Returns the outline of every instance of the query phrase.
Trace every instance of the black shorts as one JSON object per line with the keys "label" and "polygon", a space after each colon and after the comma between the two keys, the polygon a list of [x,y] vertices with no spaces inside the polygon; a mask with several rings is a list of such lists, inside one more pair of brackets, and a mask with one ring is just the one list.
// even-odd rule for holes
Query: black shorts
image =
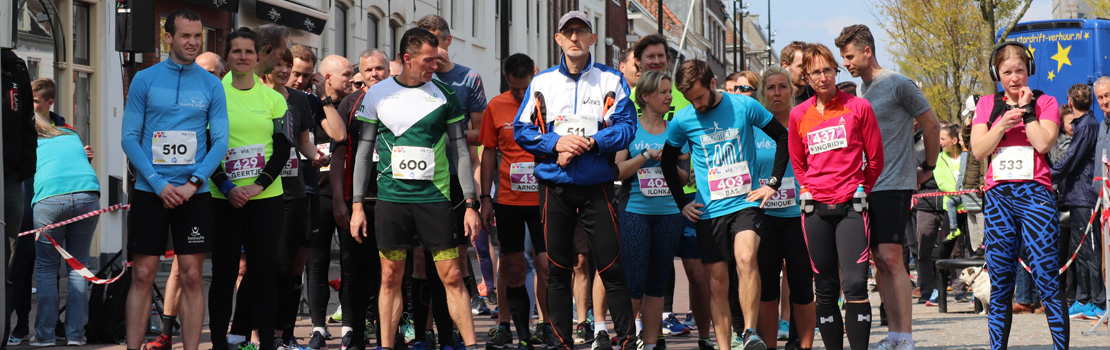
{"label": "black shorts", "polygon": [[875,249],[880,244],[903,244],[904,234],[909,223],[909,217],[911,206],[911,198],[914,191],[904,190],[890,190],[886,191],[873,191],[868,197],[868,201],[870,225],[870,246]]}
{"label": "black shorts", "polygon": [[128,238],[127,245],[129,253],[156,256],[165,254],[167,250],[167,233],[171,234],[174,252],[179,255],[194,254],[204,254],[210,252],[212,247],[213,222],[210,193],[196,193],[185,203],[175,208],[169,209],[164,208],[162,199],[156,194],[140,190],[136,190],[131,193],[130,200],[131,208],[128,214]]}
{"label": "black shorts", "polygon": [[458,237],[454,234],[456,225],[455,214],[451,202],[417,203],[398,203],[378,200],[375,206],[374,227],[377,236],[378,250],[406,250],[412,248],[416,245],[415,239],[419,239],[421,247],[429,251],[445,250],[458,247]]}
{"label": "black shorts", "polygon": [[700,220],[696,227],[699,249],[703,263],[727,262],[732,260],[734,256],[733,249],[733,237],[741,231],[754,231],[759,234],[759,228],[763,220],[764,213],[761,208],[752,207],[711,219]]}
{"label": "black shorts", "polygon": [[457,238],[456,246],[471,246],[470,237],[465,235],[465,226],[464,221],[466,208],[464,207],[465,197],[462,191],[458,175],[452,173],[450,187],[450,201],[452,209],[455,214],[455,220],[454,231],[450,232]]}
{"label": "black shorts", "polygon": [[495,213],[495,218],[497,222],[497,237],[500,243],[501,251],[505,253],[516,253],[525,251],[525,235],[526,229],[531,238],[535,254],[546,253],[540,218],[539,206],[525,206],[505,205],[494,203]]}

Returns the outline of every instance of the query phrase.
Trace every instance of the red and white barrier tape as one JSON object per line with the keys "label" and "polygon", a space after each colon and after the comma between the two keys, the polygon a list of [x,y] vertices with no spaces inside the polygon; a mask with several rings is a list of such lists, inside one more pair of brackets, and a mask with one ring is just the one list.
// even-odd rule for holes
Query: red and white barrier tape
{"label": "red and white barrier tape", "polygon": [[935,192],[915,194],[912,197],[912,206],[916,207],[918,198],[941,197],[946,196],[950,196],[982,192],[978,189],[973,189],[971,190],[965,190],[949,192]]}
{"label": "red and white barrier tape", "polygon": [[[123,272],[132,264],[130,261],[124,264],[123,269],[117,276],[106,279],[99,278],[94,274],[85,266],[65,250],[49,235],[45,236],[64,259],[77,273],[92,283],[97,284],[108,284],[116,281],[123,276]],[[119,204],[89,212],[69,219],[32,230],[26,231],[18,234],[19,237],[27,235],[34,234],[36,240],[43,236],[41,233],[46,230],[70,224],[75,222],[106,213],[121,210],[128,210],[131,204]]]}

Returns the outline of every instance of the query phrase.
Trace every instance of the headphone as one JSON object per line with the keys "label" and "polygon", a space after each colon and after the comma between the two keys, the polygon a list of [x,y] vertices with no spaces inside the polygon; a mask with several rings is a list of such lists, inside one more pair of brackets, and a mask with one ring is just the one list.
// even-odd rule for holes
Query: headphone
{"label": "headphone", "polygon": [[1021,43],[1016,41],[1005,41],[997,44],[988,59],[989,67],[988,67],[991,78],[996,82],[1000,81],[1000,79],[996,64],[994,61],[996,55],[1004,47],[1012,45],[1021,47],[1023,52],[1025,53],[1026,63],[1028,75],[1033,75],[1035,71],[1035,63],[1033,57],[1032,51],[1030,51],[1028,47]]}

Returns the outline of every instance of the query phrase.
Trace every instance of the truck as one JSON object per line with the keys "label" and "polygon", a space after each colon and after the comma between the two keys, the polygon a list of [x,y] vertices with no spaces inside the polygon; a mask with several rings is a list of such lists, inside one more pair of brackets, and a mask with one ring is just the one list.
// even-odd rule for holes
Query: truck
{"label": "truck", "polygon": [[[1055,97],[1060,104],[1067,103],[1067,90],[1076,83],[1093,84],[1098,77],[1110,75],[1110,19],[1061,19],[1018,23],[1008,35],[1006,40],[1024,43],[1032,52],[1035,64],[1035,73],[1029,77],[1028,84],[1030,88],[1044,91],[1048,95]],[[1101,121],[1106,116],[1094,100],[1091,109],[1096,118]],[[996,42],[1001,38],[1002,30],[996,33]]]}

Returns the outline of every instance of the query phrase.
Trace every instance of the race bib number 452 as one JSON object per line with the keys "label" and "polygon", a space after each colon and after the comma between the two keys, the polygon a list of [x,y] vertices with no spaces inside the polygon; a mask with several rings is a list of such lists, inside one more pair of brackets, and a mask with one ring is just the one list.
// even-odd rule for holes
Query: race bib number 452
{"label": "race bib number 452", "polygon": [[809,132],[807,135],[808,147],[811,155],[819,154],[828,151],[847,147],[846,130],[843,125],[838,125]]}
{"label": "race bib number 452", "polygon": [[393,178],[404,180],[432,180],[434,175],[435,167],[435,154],[432,148],[425,147],[403,146],[394,146],[391,152],[391,163]]}
{"label": "race bib number 452", "polygon": [[589,115],[576,114],[572,115],[557,115],[554,122],[554,129],[557,134],[562,135],[576,135],[584,137],[589,137],[597,133],[598,129],[598,118],[594,115]]}
{"label": "race bib number 452", "polygon": [[194,131],[155,131],[152,136],[152,154],[153,164],[158,165],[190,165],[195,163],[195,156],[197,145],[196,135]]}
{"label": "race bib number 452", "polygon": [[999,147],[994,153],[991,163],[992,174],[995,181],[1008,180],[1030,180],[1034,178],[1034,150],[1032,146],[1011,146],[1009,147]]}

